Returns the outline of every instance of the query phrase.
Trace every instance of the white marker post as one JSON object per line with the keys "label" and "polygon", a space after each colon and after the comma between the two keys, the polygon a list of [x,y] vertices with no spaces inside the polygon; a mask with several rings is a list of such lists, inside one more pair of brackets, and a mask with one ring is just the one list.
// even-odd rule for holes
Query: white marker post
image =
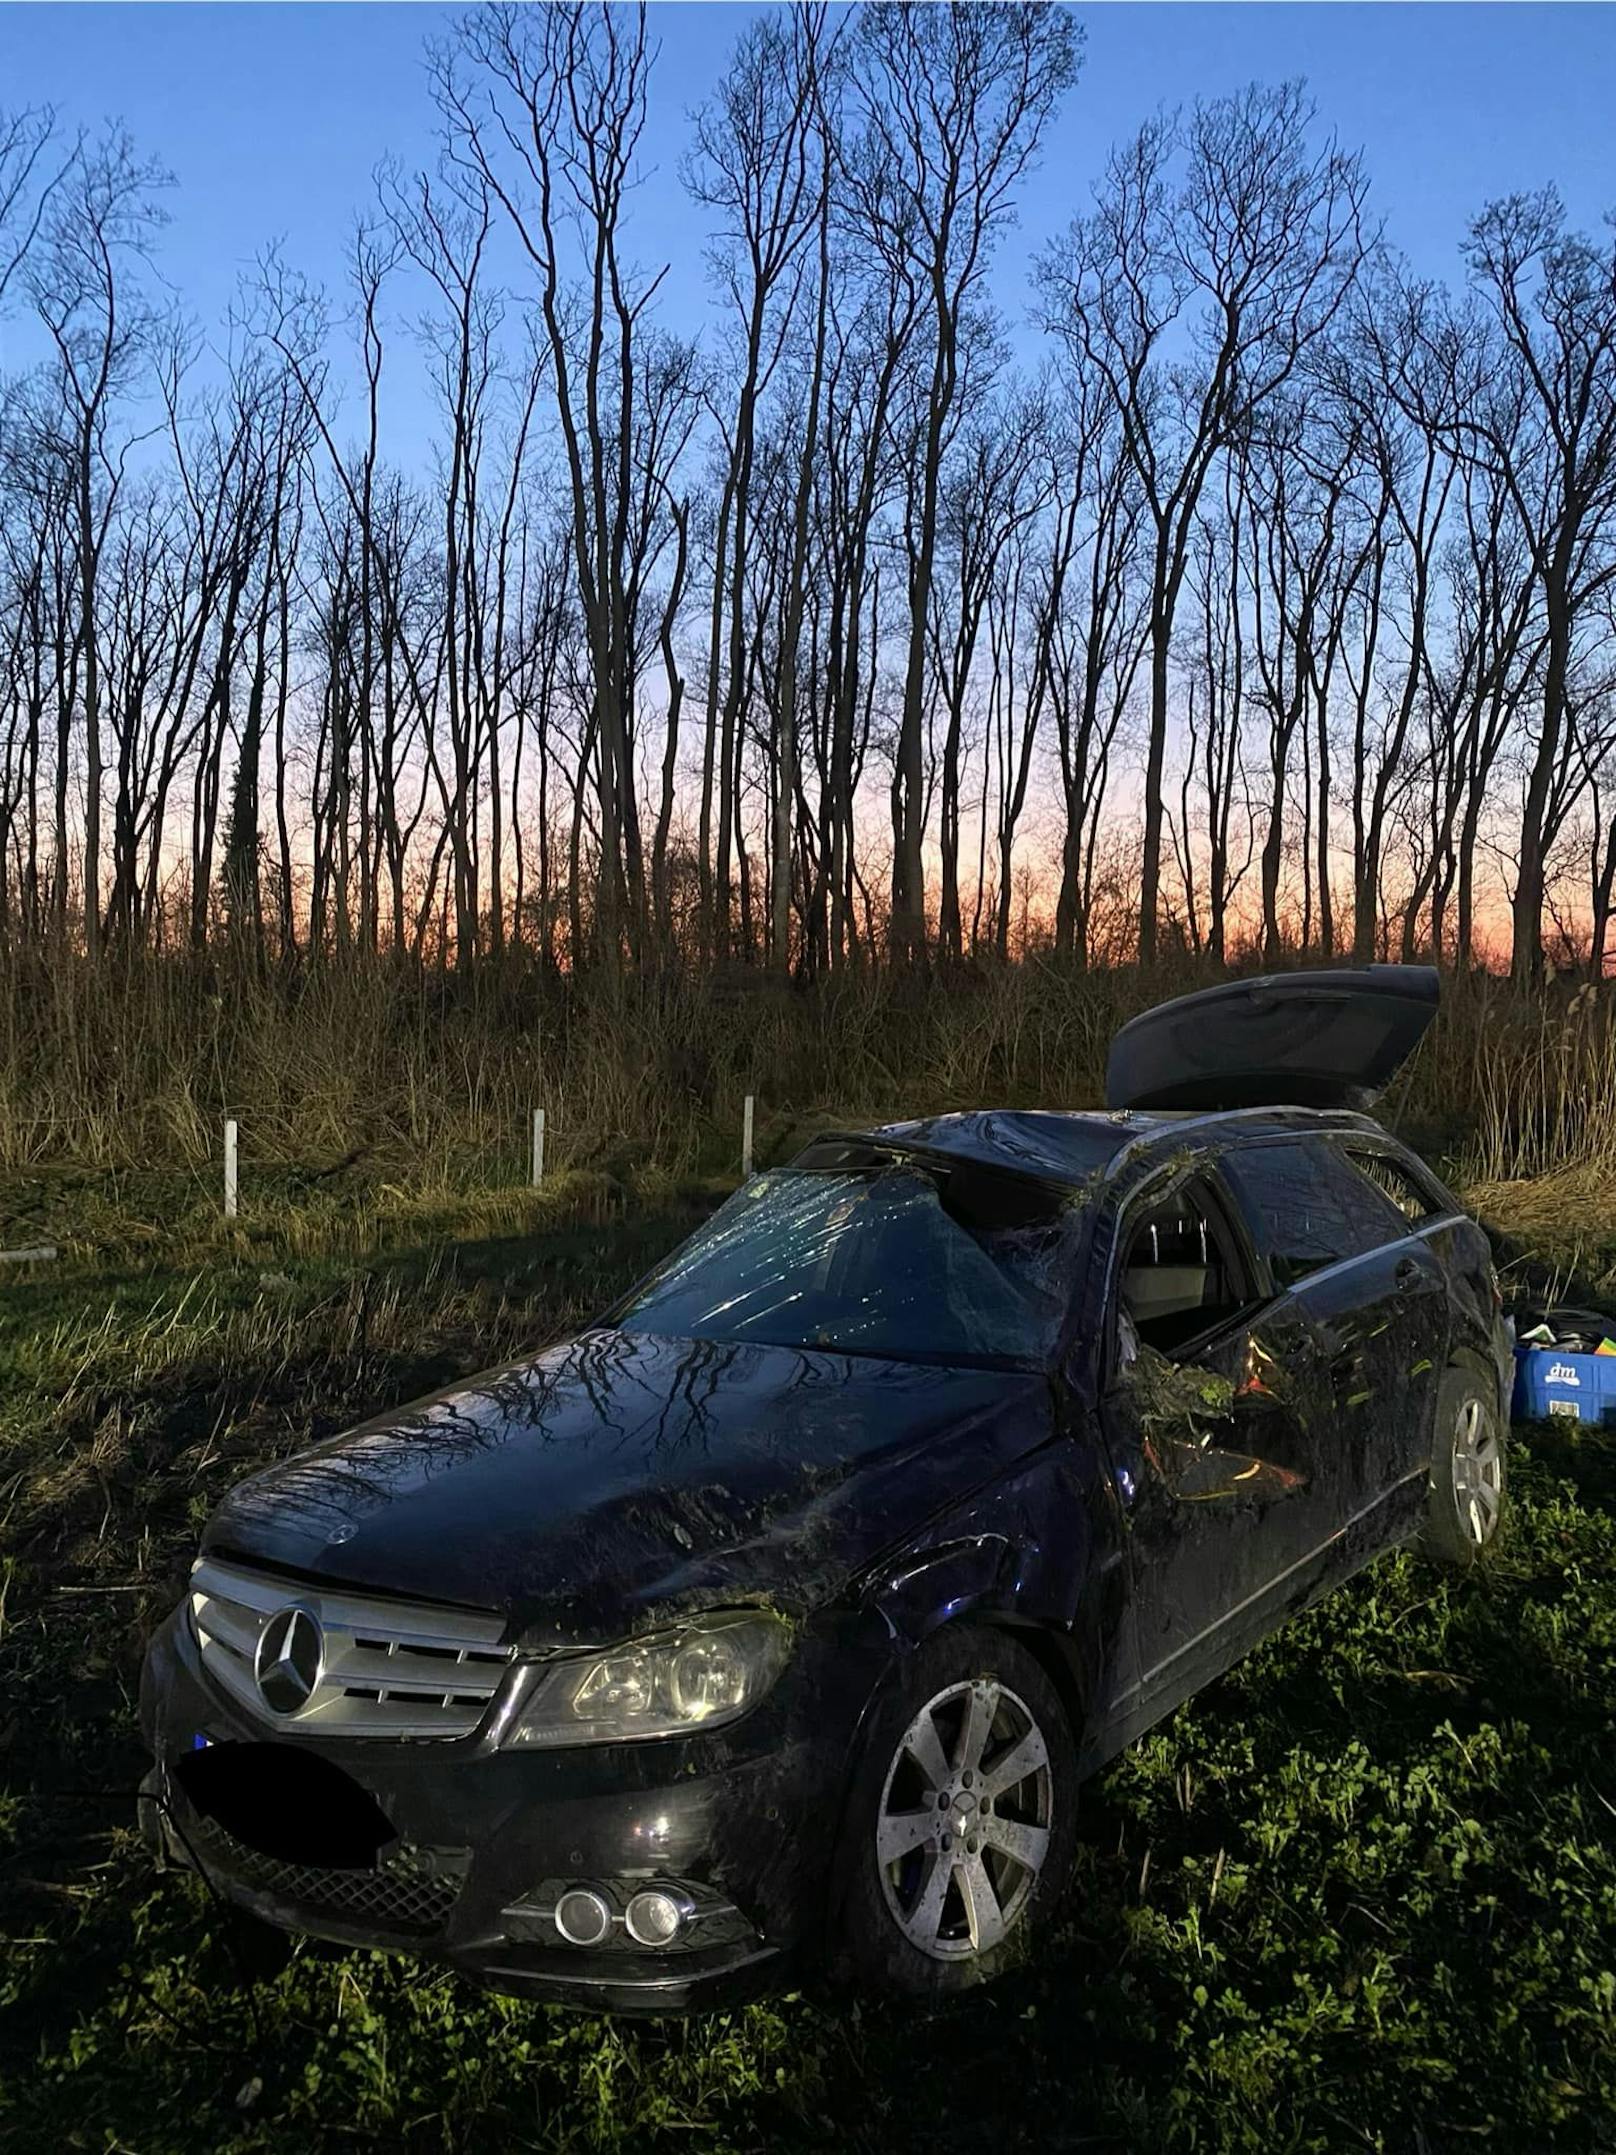
{"label": "white marker post", "polygon": [[224,1127],[224,1217],[234,1219],[238,1214],[238,1124],[234,1118],[227,1118]]}
{"label": "white marker post", "polygon": [[742,1180],[750,1178],[753,1172],[754,1096],[749,1092],[744,1098],[742,1136]]}
{"label": "white marker post", "polygon": [[532,1115],[531,1161],[531,1179],[534,1187],[540,1186],[544,1173],[546,1116],[544,1108],[534,1108]]}

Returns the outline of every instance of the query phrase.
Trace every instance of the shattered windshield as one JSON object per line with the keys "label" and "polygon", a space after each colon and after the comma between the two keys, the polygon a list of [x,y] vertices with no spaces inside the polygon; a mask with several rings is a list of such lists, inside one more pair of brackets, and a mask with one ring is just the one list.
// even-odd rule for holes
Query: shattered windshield
{"label": "shattered windshield", "polygon": [[1072,1294],[1075,1241],[1085,1202],[1080,1195],[972,1164],[933,1167],[906,1161],[836,1169],[796,1168],[761,1175],[739,1190],[617,1317],[622,1330],[722,1341],[807,1347],[912,1360],[1015,1366],[1043,1365],[1050,1359]]}

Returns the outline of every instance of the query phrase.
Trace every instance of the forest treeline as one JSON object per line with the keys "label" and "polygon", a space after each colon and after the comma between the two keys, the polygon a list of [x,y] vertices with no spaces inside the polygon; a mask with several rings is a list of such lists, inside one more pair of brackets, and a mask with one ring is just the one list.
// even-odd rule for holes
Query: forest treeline
{"label": "forest treeline", "polygon": [[[1076,962],[1233,952],[1512,957],[1522,979],[1552,963],[1604,968],[1616,871],[1616,246],[1574,231],[1553,189],[1479,206],[1451,288],[1414,276],[1378,223],[1362,158],[1326,133],[1302,85],[1253,86],[1149,119],[1112,153],[1010,308],[1000,248],[1032,165],[1083,120],[1080,24],[1061,6],[885,3],[849,11],[806,5],[745,19],[674,175],[713,241],[705,321],[691,337],[634,228],[656,27],[627,7],[477,8],[431,56],[421,161],[387,164],[352,229],[346,289],[323,293],[267,248],[226,324],[191,326],[159,276],[168,175],[118,128],[81,133],[43,109],[0,116],[0,301],[26,357],[0,384],[0,947],[434,955],[460,963],[518,948],[557,969],[739,959],[784,973],[1045,947]],[[388,386],[400,368],[429,387],[433,443],[384,439]]]}

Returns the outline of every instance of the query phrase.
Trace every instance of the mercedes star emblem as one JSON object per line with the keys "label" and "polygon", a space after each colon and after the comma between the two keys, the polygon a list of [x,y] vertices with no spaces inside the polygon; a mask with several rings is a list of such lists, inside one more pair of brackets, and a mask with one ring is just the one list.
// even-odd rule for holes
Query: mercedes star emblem
{"label": "mercedes star emblem", "polygon": [[279,1610],[266,1624],[260,1636],[255,1657],[254,1671],[259,1693],[271,1712],[288,1717],[302,1710],[316,1690],[323,1672],[324,1638],[318,1619],[305,1608],[294,1606]]}

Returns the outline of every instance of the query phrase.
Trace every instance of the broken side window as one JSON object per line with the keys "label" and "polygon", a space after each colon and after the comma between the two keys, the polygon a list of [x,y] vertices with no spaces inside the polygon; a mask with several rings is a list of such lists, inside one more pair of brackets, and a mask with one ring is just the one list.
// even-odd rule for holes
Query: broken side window
{"label": "broken side window", "polygon": [[1367,1148],[1347,1147],[1345,1156],[1396,1208],[1405,1221],[1414,1225],[1437,1216],[1448,1209],[1425,1185],[1412,1168],[1393,1156]]}
{"label": "broken side window", "polygon": [[1139,1434],[1143,1455],[1164,1489],[1178,1502],[1273,1501],[1307,1486],[1306,1467],[1279,1436],[1279,1420],[1261,1411],[1284,1390],[1283,1375],[1267,1365],[1250,1331],[1232,1324],[1251,1303],[1254,1287],[1244,1258],[1204,1176],[1178,1180],[1161,1198],[1134,1204],[1124,1222],[1116,1311],[1120,1391]]}
{"label": "broken side window", "polygon": [[1235,1315],[1251,1298],[1240,1257],[1200,1178],[1179,1185],[1160,1201],[1132,1209],[1125,1224],[1120,1279],[1119,1304],[1138,1340],[1169,1355]]}
{"label": "broken side window", "polygon": [[1250,1346],[1218,1357],[1221,1366],[1171,1359],[1142,1342],[1123,1376],[1145,1458],[1167,1492],[1178,1502],[1203,1504],[1222,1501],[1271,1502],[1304,1490],[1309,1478],[1303,1463],[1278,1457],[1272,1441],[1281,1427],[1277,1417],[1269,1421],[1250,1404],[1263,1391],[1259,1380],[1254,1385]]}

